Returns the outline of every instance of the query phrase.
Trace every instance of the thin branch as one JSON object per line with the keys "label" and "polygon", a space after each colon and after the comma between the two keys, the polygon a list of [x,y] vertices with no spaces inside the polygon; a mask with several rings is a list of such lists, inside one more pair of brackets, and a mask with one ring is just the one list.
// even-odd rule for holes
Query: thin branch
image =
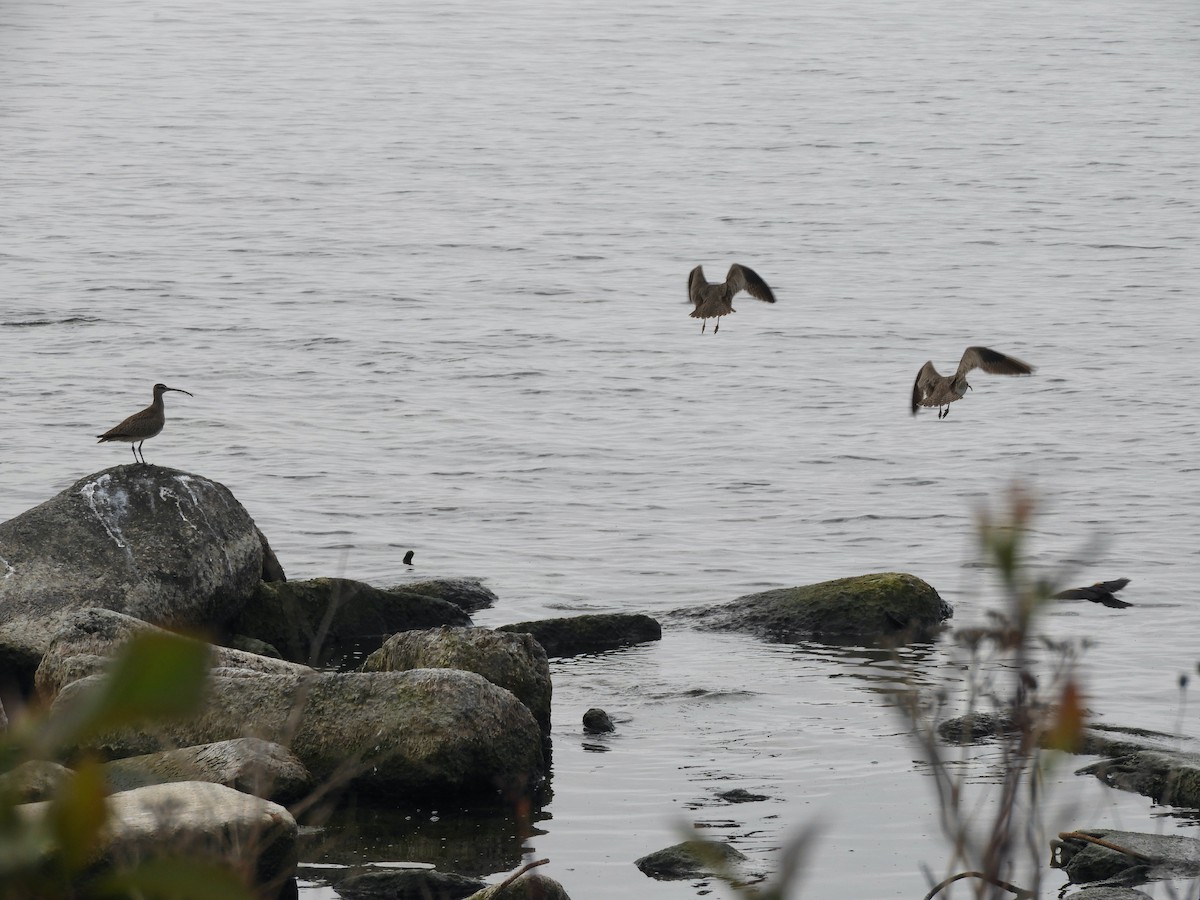
{"label": "thin branch", "polygon": [[943,889],[956,881],[967,878],[978,878],[1015,894],[1019,900],[1031,900],[1036,896],[1033,892],[1016,886],[1012,884],[977,871],[970,871],[956,874],[942,881],[926,894],[923,900],[930,900]]}

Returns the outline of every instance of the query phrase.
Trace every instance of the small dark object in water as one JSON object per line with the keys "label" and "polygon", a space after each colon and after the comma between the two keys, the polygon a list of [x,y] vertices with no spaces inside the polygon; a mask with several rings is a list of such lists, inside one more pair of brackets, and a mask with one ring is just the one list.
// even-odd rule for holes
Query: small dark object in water
{"label": "small dark object in water", "polygon": [[1121,590],[1131,581],[1127,577],[1114,580],[1101,582],[1085,587],[1065,590],[1053,595],[1055,599],[1085,599],[1112,608],[1127,608],[1134,604],[1115,598],[1114,593]]}
{"label": "small dark object in water", "polygon": [[610,717],[604,710],[597,708],[591,708],[583,715],[583,724],[585,732],[593,734],[613,732],[615,727]]}
{"label": "small dark object in water", "polygon": [[719,798],[730,803],[739,803],[763,801],[770,799],[767,795],[757,794],[753,793],[741,788],[736,788],[718,794]]}
{"label": "small dark object in water", "polygon": [[414,551],[410,550],[406,552],[406,553],[403,559],[403,564],[410,566],[413,566],[413,561]]}

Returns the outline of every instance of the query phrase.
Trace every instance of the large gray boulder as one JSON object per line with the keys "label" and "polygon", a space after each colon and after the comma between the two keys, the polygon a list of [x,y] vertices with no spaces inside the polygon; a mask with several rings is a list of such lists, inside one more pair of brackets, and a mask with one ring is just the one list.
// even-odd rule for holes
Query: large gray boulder
{"label": "large gray boulder", "polygon": [[319,578],[305,581],[258,583],[249,601],[228,628],[230,632],[264,641],[277,649],[285,659],[312,665],[338,664],[378,649],[387,637],[397,632],[445,625],[462,626],[471,624],[470,615],[456,604],[435,595],[402,587],[384,590],[355,580],[340,578]]}
{"label": "large gray boulder", "polygon": [[[107,819],[100,844],[94,851],[95,864],[101,867],[130,865],[156,858],[181,858],[204,861],[249,874],[251,882],[273,888],[263,895],[276,894],[283,882],[295,875],[297,823],[284,807],[221,785],[199,782],[182,782],[173,784],[149,786],[111,795],[107,801]],[[51,813],[49,801],[16,806],[16,814],[31,825]]]}
{"label": "large gray boulder", "polygon": [[536,872],[527,872],[514,879],[507,879],[499,884],[490,886],[470,895],[464,900],[571,900],[565,888],[555,880]]}
{"label": "large gray boulder", "polygon": [[913,575],[902,573],[882,573],[838,579],[805,586],[777,589],[744,596],[732,602],[704,608],[676,610],[674,614],[708,628],[743,632],[774,640],[792,640],[810,637],[844,637],[921,636],[933,631],[954,612],[931,586]]}
{"label": "large gray boulder", "polygon": [[368,656],[361,669],[367,672],[402,671],[423,668],[448,668],[476,672],[493,683],[510,691],[528,707],[546,734],[550,729],[552,686],[546,652],[530,635],[499,632],[480,627],[462,628],[442,628],[402,632],[389,638],[380,649]]}
{"label": "large gray boulder", "polygon": [[226,487],[201,476],[153,465],[123,465],[83,478],[50,500],[0,525],[0,666],[25,677],[33,671],[55,632],[72,612],[89,607],[104,607],[165,627],[214,626],[235,616],[263,574],[263,541],[250,515]]}
{"label": "large gray boulder", "polygon": [[1072,883],[1080,884],[1102,881],[1130,886],[1160,879],[1194,878],[1200,874],[1200,840],[1182,835],[1168,835],[1133,832],[1104,828],[1092,828],[1060,833],[1058,840],[1052,841],[1052,867],[1063,869]]}
{"label": "large gray boulder", "polygon": [[[78,748],[112,758],[252,736],[288,746],[317,781],[371,792],[375,797],[454,794],[487,797],[540,782],[544,768],[541,731],[529,710],[510,692],[473,673],[443,668],[381,673],[316,672],[306,676],[267,674],[239,669],[214,669],[203,708],[186,720],[123,729],[93,737]],[[93,675],[65,686],[51,706],[52,714],[66,714],[105,676]]]}
{"label": "large gray boulder", "polygon": [[492,607],[498,599],[495,593],[477,578],[465,578],[443,578],[404,582],[388,589],[389,593],[398,594],[407,594],[431,597],[447,601],[470,613]]}
{"label": "large gray boulder", "polygon": [[[126,641],[138,633],[162,630],[141,620],[105,609],[91,608],[72,613],[62,624],[52,639],[35,673],[34,684],[39,695],[45,700],[52,700],[64,686],[72,681],[104,671]],[[215,668],[231,668],[270,673],[303,675],[314,671],[308,667],[226,647],[210,646],[210,665]]]}

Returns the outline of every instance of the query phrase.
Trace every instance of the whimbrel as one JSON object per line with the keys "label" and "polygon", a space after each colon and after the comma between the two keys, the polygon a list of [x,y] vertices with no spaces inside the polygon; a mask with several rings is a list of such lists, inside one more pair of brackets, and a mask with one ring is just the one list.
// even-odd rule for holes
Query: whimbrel
{"label": "whimbrel", "polygon": [[[129,441],[136,461],[144,441],[160,433],[165,423],[165,416],[163,394],[169,391],[175,391],[194,396],[185,390],[168,387],[158,382],[153,389],[153,401],[150,406],[130,416],[113,428],[98,437],[98,443],[113,441]],[[139,461],[145,465],[144,453]]]}
{"label": "whimbrel", "polygon": [[723,283],[708,283],[704,276],[702,266],[695,267],[689,275],[688,284],[689,297],[695,308],[689,316],[703,318],[702,334],[709,318],[718,318],[713,334],[719,332],[719,318],[735,311],[731,304],[734,295],[744,290],[757,299],[774,304],[775,299],[771,289],[759,275],[749,268],[736,263],[731,266]]}
{"label": "whimbrel", "polygon": [[1098,582],[1090,586],[1065,590],[1053,595],[1055,599],[1084,599],[1113,608],[1127,608],[1134,604],[1115,598],[1114,593],[1121,590],[1129,583],[1130,579],[1126,578],[1122,578],[1104,582]]}
{"label": "whimbrel", "polygon": [[944,376],[938,373],[931,361],[927,361],[918,372],[913,389],[911,411],[915,416],[920,406],[939,407],[938,419],[948,416],[950,403],[962,398],[971,387],[965,378],[968,373],[978,367],[991,374],[1023,375],[1031,374],[1035,368],[1020,360],[985,347],[976,346],[966,348],[954,376]]}

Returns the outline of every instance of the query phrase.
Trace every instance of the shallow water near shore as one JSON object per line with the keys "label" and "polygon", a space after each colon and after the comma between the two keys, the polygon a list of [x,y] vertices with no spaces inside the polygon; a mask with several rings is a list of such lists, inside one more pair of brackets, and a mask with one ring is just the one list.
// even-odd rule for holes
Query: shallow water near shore
{"label": "shallow water near shore", "polygon": [[[1127,611],[1063,602],[1044,621],[1050,636],[1093,639],[1081,672],[1095,718],[1154,729],[1200,731],[1176,680],[1196,668],[1200,383],[1196,336],[1200,15],[1193,4],[901,4],[514,4],[258,3],[51,5],[17,0],[0,10],[3,182],[0,315],[0,520],[10,517],[131,454],[93,437],[148,403],[156,380],[195,394],[167,394],[167,429],[144,447],[148,460],[220,480],[249,508],[292,578],[339,574],[383,585],[436,576],[481,575],[501,600],[474,618],[482,626],[589,611],[665,613],[765,589],[875,571],[910,571],[955,606],[954,624],[977,623],[1002,600],[974,545],[974,512],[1021,477],[1040,498],[1031,561],[1072,585],[1125,576]],[[803,884],[813,897],[919,897],[949,866],[930,780],[905,724],[882,695],[909,675],[956,690],[964,676],[944,639],[898,651],[698,633],[668,621],[661,643],[554,663],[553,796],[527,839],[485,822],[484,876],[538,857],[575,898],[695,898],[712,884],[651,882],[632,863],[690,828],[733,843],[767,872],[791,833],[814,819],[822,826]],[[1195,821],[1074,775],[1071,759],[1048,778],[1049,831],[1101,825],[1196,835]],[[948,372],[968,344],[987,344],[1038,366],[1031,379],[973,374],[973,389],[945,420],[908,411],[913,376],[926,359]],[[471,842],[436,830],[447,810],[423,809],[405,822],[364,823],[359,862],[420,864]],[[780,300],[772,307],[742,295],[716,335],[687,316],[686,273],[698,263],[715,280],[736,260],[763,274]],[[608,709],[618,730],[605,738],[583,736],[579,719],[590,705]],[[983,791],[994,763],[985,747],[961,765]],[[302,894],[329,898],[315,850]],[[716,795],[737,786],[770,799],[734,806]]]}

